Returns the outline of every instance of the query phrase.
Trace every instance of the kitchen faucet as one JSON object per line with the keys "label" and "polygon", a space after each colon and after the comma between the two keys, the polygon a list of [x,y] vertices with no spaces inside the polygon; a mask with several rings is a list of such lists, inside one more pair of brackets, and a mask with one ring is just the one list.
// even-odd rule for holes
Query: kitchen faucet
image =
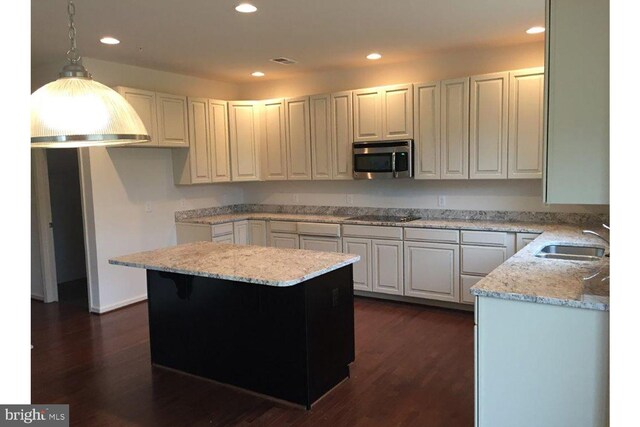
{"label": "kitchen faucet", "polygon": [[[583,230],[582,233],[585,234],[589,234],[594,235],[605,241],[608,245],[610,243],[609,240],[604,237],[596,232],[591,230]],[[608,225],[604,224],[601,225],[608,230],[610,230],[610,228]]]}

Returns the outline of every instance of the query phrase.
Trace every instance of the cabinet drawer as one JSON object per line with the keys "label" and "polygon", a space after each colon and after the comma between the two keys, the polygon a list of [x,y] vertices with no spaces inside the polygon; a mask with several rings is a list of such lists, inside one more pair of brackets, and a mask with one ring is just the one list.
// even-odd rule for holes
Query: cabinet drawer
{"label": "cabinet drawer", "polygon": [[470,288],[480,281],[484,277],[461,275],[461,283],[460,302],[468,304],[474,304],[475,300],[475,296],[470,293]]}
{"label": "cabinet drawer", "polygon": [[484,275],[489,273],[505,261],[508,257],[506,248],[496,247],[470,246],[461,246],[461,273],[467,274]]}
{"label": "cabinet drawer", "polygon": [[509,233],[505,232],[479,231],[461,230],[461,243],[464,244],[484,245],[497,246],[507,246],[509,235]]}
{"label": "cabinet drawer", "polygon": [[289,221],[270,221],[270,229],[272,232],[297,233],[297,223]]}
{"label": "cabinet drawer", "polygon": [[402,228],[398,227],[377,226],[359,225],[343,225],[342,231],[344,236],[348,236],[370,238],[376,238],[389,239],[402,240]]}
{"label": "cabinet drawer", "polygon": [[459,243],[459,230],[432,229],[412,228],[404,228],[404,240],[425,241],[451,243]]}
{"label": "cabinet drawer", "polygon": [[219,224],[211,226],[212,233],[212,237],[216,237],[233,233],[233,223],[226,223],[222,224]]}
{"label": "cabinet drawer", "polygon": [[224,235],[216,237],[215,237],[211,240],[215,243],[224,243],[233,244],[234,242],[234,238],[233,234],[227,234],[229,235]]}
{"label": "cabinet drawer", "polygon": [[297,225],[298,234],[321,236],[340,237],[340,225],[338,224],[314,223],[300,222]]}

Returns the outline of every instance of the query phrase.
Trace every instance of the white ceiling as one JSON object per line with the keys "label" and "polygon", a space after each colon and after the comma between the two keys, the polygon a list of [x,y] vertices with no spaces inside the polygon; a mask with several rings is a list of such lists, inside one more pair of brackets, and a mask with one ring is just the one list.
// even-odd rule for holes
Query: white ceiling
{"label": "white ceiling", "polygon": [[[466,47],[506,45],[542,40],[543,35],[527,35],[524,31],[531,26],[544,24],[544,0],[250,0],[259,10],[254,14],[240,14],[233,9],[241,0],[75,0],[79,52],[84,56],[225,81],[241,82],[257,80],[249,74],[257,69],[268,74],[261,79],[277,79],[324,69],[375,65],[381,63],[408,61],[432,52]],[[68,48],[66,0],[32,0],[32,66],[62,60]],[[297,59],[298,65],[285,66],[269,62],[270,58],[279,56]],[[122,40],[118,46],[101,45],[98,39],[106,34]],[[383,60],[369,62],[364,57],[373,50],[383,54]]]}

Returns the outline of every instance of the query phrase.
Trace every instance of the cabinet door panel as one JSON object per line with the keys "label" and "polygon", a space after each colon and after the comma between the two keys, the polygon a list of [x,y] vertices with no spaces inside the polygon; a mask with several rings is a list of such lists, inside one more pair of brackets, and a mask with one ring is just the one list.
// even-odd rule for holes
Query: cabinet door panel
{"label": "cabinet door panel", "polygon": [[210,148],[211,182],[223,182],[231,180],[230,168],[229,141],[227,105],[226,101],[215,100],[211,99],[209,102],[209,126]]}
{"label": "cabinet door panel", "polygon": [[543,122],[544,72],[543,68],[532,69],[510,72],[510,81],[509,136],[508,179],[531,179],[542,178],[543,158]]}
{"label": "cabinet door panel", "polygon": [[371,264],[371,239],[351,238],[343,238],[343,252],[358,255],[362,258],[353,265],[353,272],[354,290],[372,291],[371,280],[371,275],[372,271]]}
{"label": "cabinet door panel", "polygon": [[376,88],[371,89],[362,89],[353,92],[354,132],[354,141],[374,141],[383,139],[383,134],[381,118],[382,102],[381,92]]}
{"label": "cabinet door panel", "polygon": [[212,240],[215,243],[221,243],[234,244],[234,236],[233,234],[230,234],[221,236],[215,237],[213,237]]}
{"label": "cabinet door panel", "polygon": [[348,180],[353,180],[352,168],[353,119],[352,100],[352,92],[342,92],[331,94],[331,129],[332,159],[332,167],[333,179]]}
{"label": "cabinet door panel", "polygon": [[309,97],[286,99],[286,127],[288,168],[287,175],[289,180],[306,180],[311,179],[311,149],[309,123]]}
{"label": "cabinet door panel", "polygon": [[485,275],[489,273],[505,261],[508,257],[507,248],[497,247],[467,246],[463,245],[461,248],[461,272],[467,274]]}
{"label": "cabinet door panel", "polygon": [[209,138],[208,101],[203,98],[189,98],[188,102],[189,114],[189,130],[191,143],[189,156],[191,176],[191,183],[204,183],[211,182],[210,166],[209,159],[209,148],[210,150]]}
{"label": "cabinet door panel", "polygon": [[287,179],[287,162],[286,147],[285,124],[285,111],[284,100],[278,99],[279,100],[265,101],[263,112],[263,133],[262,150],[264,169],[264,180],[283,180]]}
{"label": "cabinet door panel", "polygon": [[372,288],[374,292],[378,292],[399,295],[403,295],[403,246],[401,241],[372,240]]}
{"label": "cabinet door panel", "polygon": [[260,220],[249,220],[249,244],[259,246],[267,246],[267,240],[266,221]]}
{"label": "cabinet door panel", "polygon": [[473,286],[481,280],[482,280],[482,277],[461,275],[461,286],[460,303],[473,304],[475,303],[475,296],[471,294],[470,289]]}
{"label": "cabinet door panel", "polygon": [[311,119],[310,123],[312,155],[312,178],[315,180],[327,180],[332,179],[332,175],[331,130],[331,95],[319,95],[310,97],[310,111]]}
{"label": "cabinet door panel", "polygon": [[151,138],[150,142],[127,145],[130,147],[151,147],[158,146],[157,125],[157,109],[156,96],[155,92],[125,87],[116,87],[117,92],[126,99],[139,116]]}
{"label": "cabinet door panel", "polygon": [[440,179],[440,164],[441,160],[440,133],[440,82],[429,82],[416,85],[414,85],[414,116],[415,138],[414,142],[415,152],[415,158],[414,162],[415,172],[415,179]]}
{"label": "cabinet door panel", "polygon": [[441,175],[442,179],[468,179],[469,175],[468,165],[469,155],[469,78],[457,79],[441,81]]}
{"label": "cabinet door panel", "polygon": [[164,147],[189,147],[189,141],[187,111],[187,102],[186,97],[181,96],[158,93],[156,94],[157,108],[158,145]]}
{"label": "cabinet door panel", "polygon": [[270,246],[279,248],[294,249],[299,249],[299,238],[297,234],[277,233],[271,233],[270,238]]}
{"label": "cabinet door panel", "polygon": [[405,139],[409,139],[413,138],[413,99],[412,84],[406,85],[398,85],[381,88],[383,107],[383,117],[382,121],[383,127],[383,139],[390,140]]}
{"label": "cabinet door panel", "polygon": [[507,179],[507,148],[508,126],[508,72],[471,77],[470,82],[470,179]]}
{"label": "cabinet door panel", "polygon": [[536,233],[517,233],[516,238],[516,252],[521,250],[522,249],[534,240],[540,235]]}
{"label": "cabinet door panel", "polygon": [[249,242],[249,226],[248,221],[239,221],[233,223],[233,227],[234,243],[241,245],[247,245]]}
{"label": "cabinet door panel", "polygon": [[300,236],[300,249],[304,249],[325,252],[342,252],[342,246],[340,238],[325,237],[315,236]]}
{"label": "cabinet door panel", "polygon": [[232,179],[235,181],[256,181],[260,179],[259,169],[260,113],[260,107],[259,103],[252,101],[235,101],[229,103],[229,128],[232,168]]}
{"label": "cabinet door panel", "polygon": [[444,244],[409,242],[404,242],[405,262],[405,295],[409,296],[456,302],[459,302],[459,246],[455,244]]}

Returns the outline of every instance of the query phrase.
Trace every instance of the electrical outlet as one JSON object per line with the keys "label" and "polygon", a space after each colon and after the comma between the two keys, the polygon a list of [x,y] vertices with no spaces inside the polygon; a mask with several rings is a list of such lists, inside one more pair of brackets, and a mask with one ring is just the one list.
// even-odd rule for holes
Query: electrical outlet
{"label": "electrical outlet", "polygon": [[445,207],[446,205],[446,196],[442,195],[438,196],[438,206],[441,207]]}
{"label": "electrical outlet", "polygon": [[180,207],[182,208],[186,208],[187,202],[185,201],[187,200],[183,198],[181,199],[180,200]]}
{"label": "electrical outlet", "polygon": [[348,194],[346,197],[346,203],[349,205],[354,205],[354,195],[352,194]]}
{"label": "electrical outlet", "polygon": [[294,194],[293,193],[292,198],[293,203],[299,203],[299,196],[298,194]]}
{"label": "electrical outlet", "polygon": [[147,213],[151,213],[152,211],[152,207],[150,202],[146,202],[145,205],[145,212]]}

